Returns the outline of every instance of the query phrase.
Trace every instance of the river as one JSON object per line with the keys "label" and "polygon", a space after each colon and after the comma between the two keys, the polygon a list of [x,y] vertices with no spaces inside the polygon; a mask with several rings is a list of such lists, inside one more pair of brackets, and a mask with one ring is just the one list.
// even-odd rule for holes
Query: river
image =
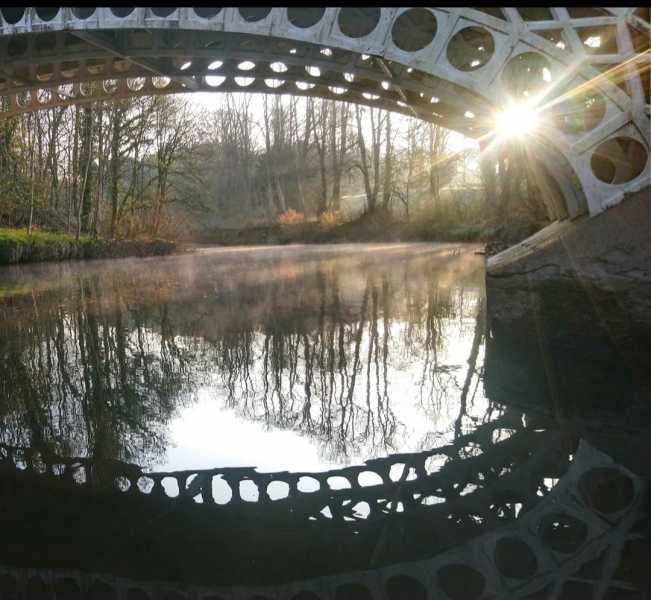
{"label": "river", "polygon": [[[645,477],[651,464],[644,386],[633,386],[625,356],[606,335],[582,337],[575,329],[534,323],[531,330],[492,335],[485,300],[485,260],[471,244],[353,244],[349,245],[198,249],[195,253],[159,258],[79,261],[0,268],[0,466],[7,495],[4,536],[14,541],[9,554],[0,552],[0,563],[105,572],[125,577],[195,582],[213,585],[266,585],[438,556],[491,530],[538,516],[549,493],[563,497],[554,489],[579,453],[588,464],[605,464],[577,483],[584,505],[534,526],[547,546],[590,559],[600,551],[583,512],[600,507],[608,514],[640,511],[642,484],[627,471],[612,470],[609,455]],[[225,510],[223,520],[246,518],[251,531],[225,528],[191,508],[203,503]],[[622,590],[645,594],[635,562],[624,552],[625,583],[615,584],[613,599]],[[623,513],[599,539],[621,539],[635,522]],[[580,383],[589,371],[590,348],[597,349],[604,368],[597,379]],[[496,563],[499,573],[511,573],[526,551],[511,543],[506,566]],[[215,571],[205,561],[212,555],[231,558]],[[345,526],[367,521],[369,534],[359,535]],[[578,443],[581,438],[608,455],[593,455]],[[9,569],[0,583],[27,577]],[[567,587],[572,598],[590,597],[579,588]],[[306,528],[301,538],[281,537],[296,528]],[[455,532],[438,537],[441,522]],[[566,571],[549,590],[558,592]],[[456,575],[441,589],[455,589]],[[240,513],[242,502],[254,512]]]}

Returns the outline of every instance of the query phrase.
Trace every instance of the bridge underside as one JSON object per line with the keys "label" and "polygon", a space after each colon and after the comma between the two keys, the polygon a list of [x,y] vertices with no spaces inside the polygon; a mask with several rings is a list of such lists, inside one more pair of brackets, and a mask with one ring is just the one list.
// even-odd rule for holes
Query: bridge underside
{"label": "bridge underside", "polygon": [[549,212],[556,218],[573,217],[588,211],[592,216],[621,201],[626,193],[644,188],[649,182],[649,32],[648,9],[552,8],[403,9],[399,8],[1,8],[0,13],[0,116],[8,117],[35,110],[84,102],[141,95],[205,91],[246,91],[333,98],[391,110],[436,123],[479,140],[487,155],[496,143],[495,116],[512,103],[530,102],[539,113],[540,127],[530,142],[532,161],[539,161],[555,182]]}

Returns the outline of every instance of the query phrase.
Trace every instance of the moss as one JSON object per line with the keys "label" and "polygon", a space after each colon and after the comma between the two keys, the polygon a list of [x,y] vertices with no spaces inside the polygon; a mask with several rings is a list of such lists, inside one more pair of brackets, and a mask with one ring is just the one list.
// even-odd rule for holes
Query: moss
{"label": "moss", "polygon": [[75,258],[81,259],[90,258],[102,258],[161,255],[168,254],[178,251],[178,247],[176,243],[170,241],[157,239],[153,240],[112,240],[83,236],[78,241],[74,236],[66,234],[42,232],[34,232],[29,237],[24,229],[10,229],[0,228],[0,264],[12,264],[20,262],[32,262],[57,261]]}

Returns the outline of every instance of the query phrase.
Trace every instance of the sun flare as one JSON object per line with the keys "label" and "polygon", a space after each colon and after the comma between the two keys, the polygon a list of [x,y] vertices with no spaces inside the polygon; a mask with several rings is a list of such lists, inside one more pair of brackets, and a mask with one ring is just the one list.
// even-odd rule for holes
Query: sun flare
{"label": "sun flare", "polygon": [[498,115],[495,122],[496,132],[499,137],[505,139],[530,134],[534,132],[538,124],[538,112],[531,104],[527,103],[510,105]]}

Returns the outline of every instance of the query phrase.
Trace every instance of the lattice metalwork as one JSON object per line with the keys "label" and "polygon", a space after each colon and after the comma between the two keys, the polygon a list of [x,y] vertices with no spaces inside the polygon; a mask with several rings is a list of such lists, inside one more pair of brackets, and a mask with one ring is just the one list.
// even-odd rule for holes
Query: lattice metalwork
{"label": "lattice metalwork", "polygon": [[640,479],[588,445],[582,442],[568,472],[534,508],[499,529],[423,560],[279,585],[255,588],[235,587],[215,588],[164,581],[150,582],[134,581],[109,575],[0,567],[0,589],[4,597],[42,597],[115,598],[214,600],[335,600],[358,599],[397,600],[401,598],[457,600],[518,599],[570,597],[597,599],[631,596],[632,585],[615,577],[618,563],[626,544],[637,537],[632,529],[642,516],[644,486]]}
{"label": "lattice metalwork", "polygon": [[513,102],[534,101],[542,119],[534,153],[556,179],[567,206],[566,217],[588,210],[593,216],[649,183],[649,11],[643,8],[213,8],[54,8],[0,8],[0,117],[79,102],[140,95],[201,91],[246,91],[299,94],[361,103],[417,116],[491,143],[496,112]]}
{"label": "lattice metalwork", "polygon": [[0,472],[18,476],[24,481],[53,488],[70,486],[89,491],[108,491],[118,495],[148,497],[171,504],[181,503],[202,505],[204,511],[212,508],[219,519],[244,517],[270,523],[275,528],[306,529],[310,530],[344,528],[356,530],[377,526],[389,516],[405,515],[436,523],[449,531],[438,539],[441,546],[459,545],[469,535],[499,527],[534,507],[545,494],[544,479],[565,473],[568,465],[557,434],[525,427],[521,412],[508,412],[496,419],[478,426],[476,430],[457,439],[454,443],[417,453],[395,454],[386,458],[370,460],[363,465],[317,473],[259,473],[253,468],[227,468],[169,472],[145,472],[137,465],[111,460],[59,456],[49,452],[0,444]]}

